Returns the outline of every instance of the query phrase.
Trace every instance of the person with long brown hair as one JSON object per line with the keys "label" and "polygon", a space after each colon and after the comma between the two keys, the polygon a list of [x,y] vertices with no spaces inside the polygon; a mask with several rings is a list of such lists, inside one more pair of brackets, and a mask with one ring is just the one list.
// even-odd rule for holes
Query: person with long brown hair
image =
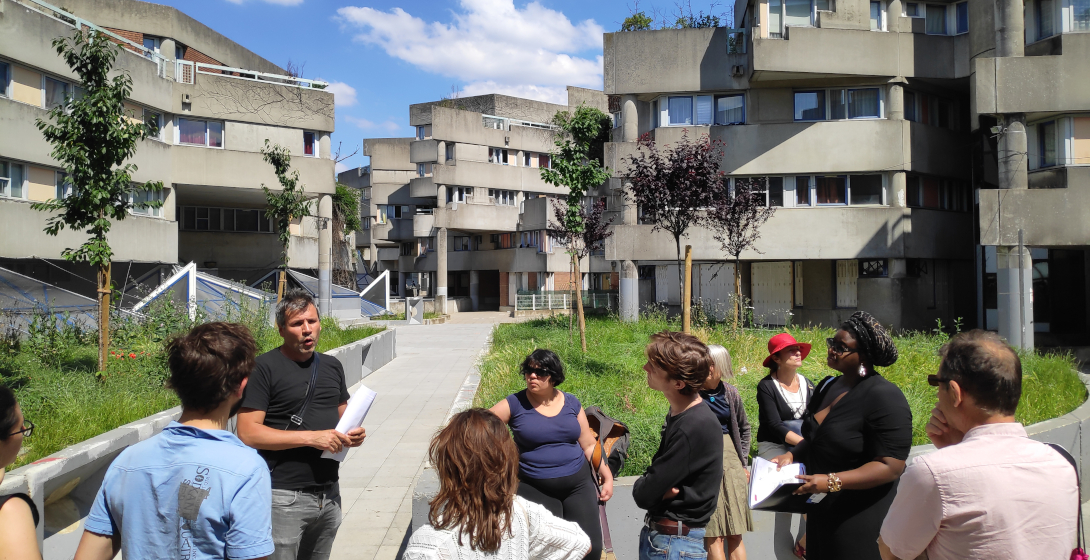
{"label": "person with long brown hair", "polygon": [[454,415],[448,425],[435,435],[429,448],[429,459],[440,480],[440,492],[430,501],[429,523],[413,533],[402,556],[404,560],[465,560],[483,558],[498,560],[579,560],[591,549],[590,540],[577,524],[555,517],[544,507],[517,496],[519,454],[505,424],[493,413],[485,409],[475,408]]}

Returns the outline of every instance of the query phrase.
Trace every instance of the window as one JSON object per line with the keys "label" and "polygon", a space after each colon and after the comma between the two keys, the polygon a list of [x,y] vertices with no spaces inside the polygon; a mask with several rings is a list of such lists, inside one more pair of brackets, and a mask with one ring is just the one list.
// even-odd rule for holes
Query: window
{"label": "window", "polygon": [[689,96],[683,97],[668,97],[668,103],[669,125],[680,125],[693,124],[693,98]]}
{"label": "window", "polygon": [[418,177],[427,177],[432,175],[432,164],[428,163],[419,163],[417,169]]}
{"label": "window", "polygon": [[494,204],[514,206],[516,203],[516,192],[511,190],[489,189],[489,197],[493,199]]}
{"label": "window", "polygon": [[768,0],[769,20],[769,38],[783,38],[783,7],[782,0]]}
{"label": "window", "polygon": [[273,233],[275,229],[271,218],[264,210],[250,209],[203,207],[189,207],[181,207],[181,230],[253,233]]}
{"label": "window", "polygon": [[24,186],[25,170],[24,165],[0,161],[0,196],[14,198],[25,198],[26,190]]}
{"label": "window", "polygon": [[713,124],[713,100],[712,96],[701,95],[696,97],[696,115],[695,124],[700,125],[709,125]]}
{"label": "window", "polygon": [[825,120],[825,91],[801,91],[794,94],[795,121],[820,120]]}
{"label": "window", "polygon": [[424,140],[425,138],[425,127],[421,125],[416,127],[416,139],[419,140]]}
{"label": "window", "polygon": [[157,140],[162,140],[163,136],[163,121],[162,114],[152,110],[145,108],[143,110],[143,120],[145,124],[155,127],[156,133],[153,138]]}
{"label": "window", "polygon": [[962,2],[955,4],[956,20],[956,34],[968,33],[968,2]]}
{"label": "window", "polygon": [[740,95],[732,95],[716,96],[715,101],[715,124],[720,125],[744,124],[745,120],[744,107],[745,96]]}
{"label": "window", "polygon": [[489,155],[489,163],[493,163],[507,165],[508,163],[508,150],[501,148],[490,148]]}
{"label": "window", "polygon": [[1071,0],[1072,21],[1071,26],[1071,31],[1090,31],[1090,0]]}
{"label": "window", "polygon": [[307,131],[303,131],[303,152],[304,156],[314,157],[318,157],[319,152],[318,147],[318,136],[315,132]]}
{"label": "window", "polygon": [[526,167],[531,167],[532,163],[531,159],[532,153],[528,151],[524,153],[524,157],[523,166]]}
{"label": "window", "polygon": [[449,186],[447,190],[447,202],[464,203],[468,202],[468,197],[472,195],[473,191],[473,187]]}
{"label": "window", "polygon": [[918,122],[918,118],[916,108],[916,96],[914,92],[904,91],[903,103],[904,107],[904,118],[909,121]]}
{"label": "window", "polygon": [[1054,4],[1053,0],[1037,0],[1035,3],[1035,17],[1037,24],[1037,30],[1036,41],[1050,37],[1055,34],[1054,15]]}
{"label": "window", "polygon": [[71,95],[72,91],[70,85],[64,82],[46,76],[44,79],[44,88],[43,92],[44,98],[44,108],[49,109],[64,104],[66,97]]}
{"label": "window", "polygon": [[870,30],[875,31],[885,31],[884,18],[884,10],[881,1],[870,1]]}
{"label": "window", "polygon": [[454,143],[447,143],[445,146],[445,161],[452,161],[455,159],[454,152]]}
{"label": "window", "polygon": [[[156,217],[163,217],[163,209],[161,204],[164,200],[165,191],[150,191],[142,189],[134,189],[130,194],[130,202],[132,205],[130,213],[134,215],[140,215]],[[159,207],[148,206],[147,203],[160,203]]]}
{"label": "window", "polygon": [[810,206],[810,186],[809,177],[804,176],[800,176],[795,178],[796,185],[795,189],[796,195],[796,206]]}
{"label": "window", "polygon": [[416,253],[413,251],[417,248],[415,243],[411,242],[400,243],[400,256],[416,256]]}
{"label": "window", "polygon": [[887,277],[888,275],[887,259],[870,259],[859,261],[859,276],[864,278]]}
{"label": "window", "polygon": [[1038,167],[1043,168],[1057,165],[1056,121],[1039,124],[1037,129],[1038,141],[1039,163]]}
{"label": "window", "polygon": [[906,202],[909,207],[918,207],[922,206],[920,186],[920,178],[916,176],[908,176],[906,179]]}
{"label": "window", "polygon": [[388,206],[380,204],[376,206],[377,210],[377,214],[375,217],[375,224],[386,224],[388,221]]}
{"label": "window", "polygon": [[391,218],[396,219],[408,218],[411,214],[410,206],[406,205],[377,205],[380,209],[383,219],[380,223],[385,223],[387,219]]}
{"label": "window", "polygon": [[849,175],[850,205],[881,205],[883,202],[883,196],[882,175]]}
{"label": "window", "polygon": [[920,8],[920,3],[909,2],[904,4],[904,17],[923,17],[923,13]]}
{"label": "window", "polygon": [[836,272],[836,307],[841,308],[853,308],[857,306],[858,277],[858,261],[852,260],[835,260]]}
{"label": "window", "polygon": [[785,12],[784,22],[786,26],[808,26],[812,25],[812,5],[810,0],[784,0]]}
{"label": "window", "polygon": [[847,90],[848,109],[848,118],[852,119],[861,118],[881,118],[880,101],[880,94],[878,88],[867,88],[865,89],[851,89]]}
{"label": "window", "polygon": [[223,122],[209,121],[178,118],[176,127],[177,133],[177,143],[181,144],[203,146],[218,148],[223,148]]}
{"label": "window", "polygon": [[73,186],[66,173],[58,170],[55,174],[55,198],[60,199],[66,198],[72,195],[73,191]]}
{"label": "window", "polygon": [[818,205],[842,205],[847,204],[846,189],[846,176],[816,176],[815,181],[816,201]]}
{"label": "window", "polygon": [[768,177],[768,206],[773,207],[780,207],[784,206],[783,181],[783,177]]}
{"label": "window", "polygon": [[544,168],[551,169],[551,156],[548,154],[539,154],[538,158],[539,160],[539,167]]}
{"label": "window", "polygon": [[926,4],[926,15],[925,30],[927,34],[938,35],[947,35],[946,16],[947,9],[945,4]]}
{"label": "window", "polygon": [[10,97],[11,93],[10,91],[11,73],[11,65],[0,60],[0,96]]}
{"label": "window", "polygon": [[152,53],[159,53],[160,49],[160,38],[144,36],[143,39],[143,45],[149,52],[144,53],[145,57],[149,58],[149,59],[153,58]]}
{"label": "window", "polygon": [[472,250],[472,241],[471,237],[467,236],[454,236],[452,239],[453,251],[459,252],[462,251],[468,251]]}
{"label": "window", "polygon": [[906,179],[906,202],[909,207],[967,212],[972,210],[971,191],[967,183],[956,180],[914,176],[910,175]]}

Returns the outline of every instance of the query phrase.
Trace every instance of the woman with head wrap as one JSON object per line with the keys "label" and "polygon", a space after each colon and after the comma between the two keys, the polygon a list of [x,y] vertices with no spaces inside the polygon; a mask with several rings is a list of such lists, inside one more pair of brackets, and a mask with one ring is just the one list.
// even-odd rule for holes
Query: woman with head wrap
{"label": "woman with head wrap", "polygon": [[889,334],[870,314],[861,311],[853,314],[828,341],[827,365],[841,374],[827,377],[817,385],[803,428],[804,440],[791,451],[772,460],[782,465],[803,461],[807,473],[798,494],[827,494],[808,510],[807,559],[881,559],[876,540],[883,520],[896,492],[896,483],[904,469],[912,438],[912,417],[907,401],[900,389],[882,377],[874,368],[892,365],[899,355]]}

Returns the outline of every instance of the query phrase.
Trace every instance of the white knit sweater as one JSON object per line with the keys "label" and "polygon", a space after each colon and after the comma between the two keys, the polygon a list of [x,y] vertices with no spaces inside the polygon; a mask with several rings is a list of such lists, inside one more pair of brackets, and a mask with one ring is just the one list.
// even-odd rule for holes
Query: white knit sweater
{"label": "white knit sweater", "polygon": [[581,560],[591,548],[589,537],[574,523],[557,518],[542,506],[515,496],[511,534],[505,537],[498,552],[489,553],[472,550],[467,537],[462,538],[463,544],[459,545],[457,532],[453,530],[437,530],[430,525],[424,525],[412,534],[402,560]]}

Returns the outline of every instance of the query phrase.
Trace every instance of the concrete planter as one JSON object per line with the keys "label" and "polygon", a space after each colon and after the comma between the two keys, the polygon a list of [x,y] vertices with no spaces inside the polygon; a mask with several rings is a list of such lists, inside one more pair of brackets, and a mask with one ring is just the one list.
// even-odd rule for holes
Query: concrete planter
{"label": "concrete planter", "polygon": [[[30,495],[44,519],[37,528],[44,559],[71,558],[82,534],[82,520],[88,513],[108,466],[123,449],[157,434],[182,412],[179,406],[125,425],[57,452],[40,460],[7,473],[0,485],[0,494],[23,493]],[[326,352],[341,361],[344,367],[347,385],[351,387],[395,358],[396,330],[389,329],[369,337]]]}

